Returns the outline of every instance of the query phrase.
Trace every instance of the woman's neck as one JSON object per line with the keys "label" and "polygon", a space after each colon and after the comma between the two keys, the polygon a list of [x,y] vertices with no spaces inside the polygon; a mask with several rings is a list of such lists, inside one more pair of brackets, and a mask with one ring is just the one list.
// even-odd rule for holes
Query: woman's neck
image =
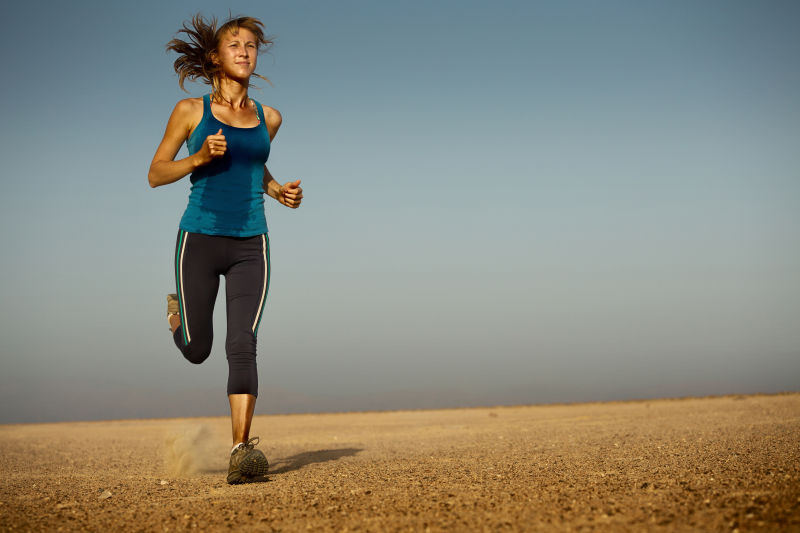
{"label": "woman's neck", "polygon": [[219,81],[219,89],[215,96],[215,102],[229,105],[233,108],[242,108],[248,105],[248,82],[243,83],[237,80],[233,80],[229,78],[221,78]]}

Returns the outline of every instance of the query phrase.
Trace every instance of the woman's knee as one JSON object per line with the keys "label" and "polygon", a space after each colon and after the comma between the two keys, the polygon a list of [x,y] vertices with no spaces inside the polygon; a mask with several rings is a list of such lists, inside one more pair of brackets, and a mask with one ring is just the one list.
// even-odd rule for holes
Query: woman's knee
{"label": "woman's knee", "polygon": [[212,337],[206,338],[195,338],[187,345],[183,347],[182,352],[185,358],[190,362],[194,364],[199,364],[205,361],[210,355],[212,347]]}
{"label": "woman's knee", "polygon": [[226,343],[226,354],[228,359],[243,360],[255,359],[256,355],[256,337],[250,332],[242,332],[238,333],[229,333]]}
{"label": "woman's knee", "polygon": [[258,370],[256,364],[256,338],[252,331],[246,330],[232,331],[228,330],[228,337],[225,342],[225,349],[228,359],[228,394],[251,394],[258,397]]}
{"label": "woman's knee", "polygon": [[228,394],[250,394],[258,396],[258,379],[256,357],[256,344],[255,337],[250,333],[243,332],[238,334],[229,335],[226,344],[227,357],[229,369]]}

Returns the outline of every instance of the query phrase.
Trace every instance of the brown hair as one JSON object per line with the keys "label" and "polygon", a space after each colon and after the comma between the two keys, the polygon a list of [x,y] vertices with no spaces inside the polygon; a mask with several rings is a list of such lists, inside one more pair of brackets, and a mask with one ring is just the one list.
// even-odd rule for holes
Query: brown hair
{"label": "brown hair", "polygon": [[[179,77],[179,85],[185,92],[184,83],[187,77],[192,81],[200,79],[205,83],[212,86],[212,97],[219,97],[219,75],[220,67],[213,62],[213,56],[217,51],[218,44],[223,36],[228,32],[236,35],[241,27],[250,31],[255,35],[257,48],[259,53],[270,48],[274,41],[264,36],[262,21],[252,17],[231,17],[218,28],[215,16],[208,21],[199,13],[192,17],[190,23],[184,22],[183,27],[177,34],[184,33],[189,37],[185,40],[177,38],[172,39],[166,46],[167,50],[177,52],[179,56],[174,63],[174,68]],[[269,79],[254,72],[254,75],[270,83]]]}

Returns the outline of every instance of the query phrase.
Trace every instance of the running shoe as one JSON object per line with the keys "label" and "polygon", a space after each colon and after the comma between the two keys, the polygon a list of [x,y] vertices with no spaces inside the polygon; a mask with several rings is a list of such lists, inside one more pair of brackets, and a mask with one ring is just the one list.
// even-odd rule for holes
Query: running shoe
{"label": "running shoe", "polygon": [[179,304],[177,294],[172,293],[167,295],[167,312],[168,316],[174,314],[179,314]]}
{"label": "running shoe", "polygon": [[176,293],[172,293],[167,295],[167,318],[170,331],[172,329],[170,321],[171,316],[180,314],[178,297]]}
{"label": "running shoe", "polygon": [[267,460],[263,453],[254,447],[259,441],[259,437],[253,437],[245,443],[241,443],[233,450],[231,454],[227,479],[227,484],[235,484],[257,482],[267,480],[266,476],[268,472],[269,465]]}

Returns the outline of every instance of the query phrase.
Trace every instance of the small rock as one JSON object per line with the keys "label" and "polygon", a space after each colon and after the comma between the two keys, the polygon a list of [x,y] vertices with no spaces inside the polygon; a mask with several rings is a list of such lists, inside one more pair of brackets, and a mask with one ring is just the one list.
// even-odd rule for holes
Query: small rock
{"label": "small rock", "polygon": [[164,485],[166,485],[170,482],[166,480],[160,480],[159,484],[163,486]]}
{"label": "small rock", "polygon": [[97,498],[100,500],[104,500],[112,497],[112,493],[108,490],[106,490],[99,494]]}

